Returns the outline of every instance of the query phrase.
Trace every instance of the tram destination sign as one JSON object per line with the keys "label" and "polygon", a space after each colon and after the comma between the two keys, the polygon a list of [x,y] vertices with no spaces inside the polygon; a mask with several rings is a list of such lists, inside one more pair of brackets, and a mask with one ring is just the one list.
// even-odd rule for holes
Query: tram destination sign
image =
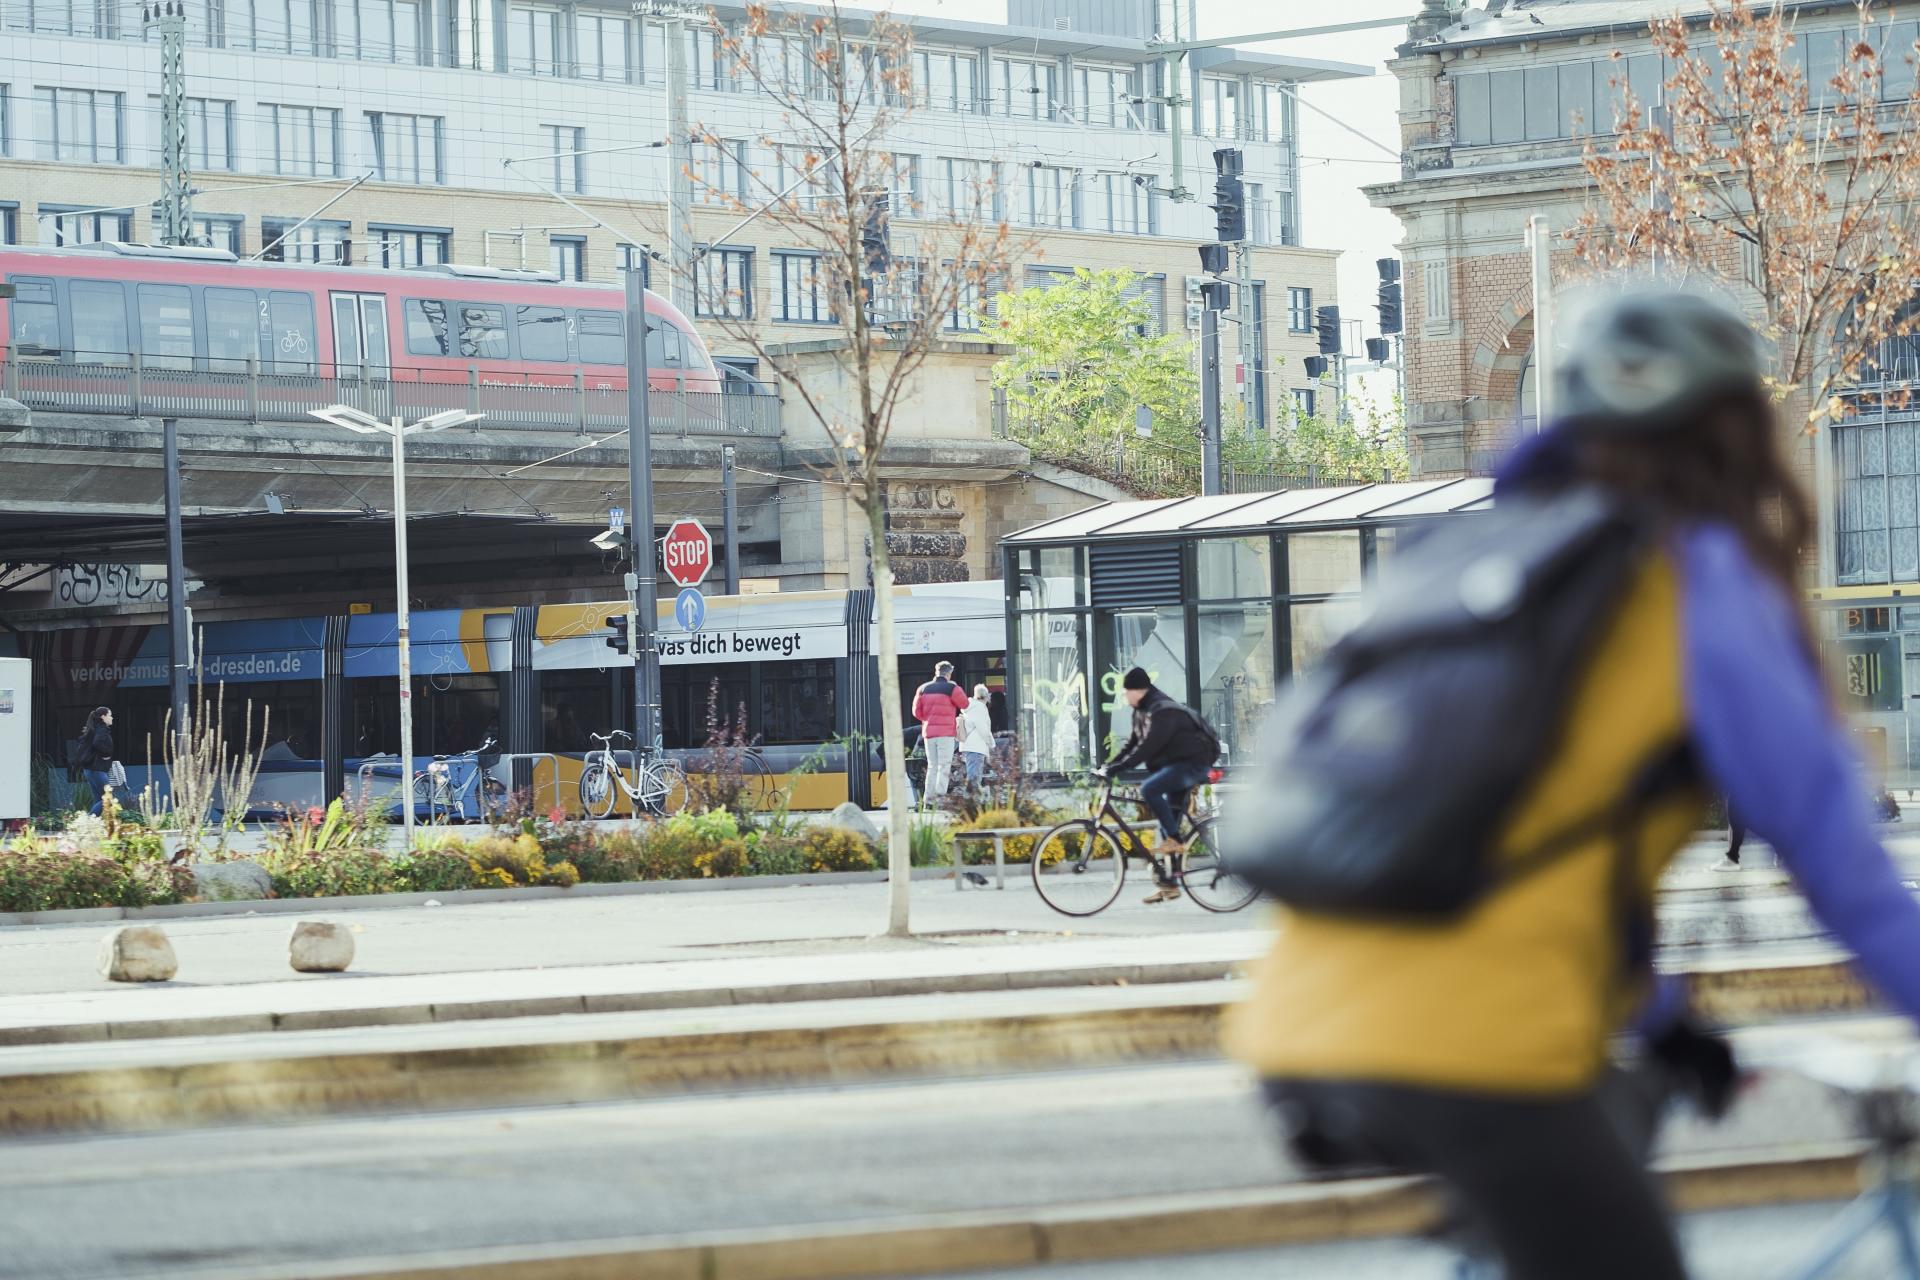
{"label": "tram destination sign", "polygon": [[711,536],[698,519],[681,518],[671,525],[662,542],[662,562],[665,573],[675,584],[683,588],[696,587],[706,578],[713,565],[713,542]]}

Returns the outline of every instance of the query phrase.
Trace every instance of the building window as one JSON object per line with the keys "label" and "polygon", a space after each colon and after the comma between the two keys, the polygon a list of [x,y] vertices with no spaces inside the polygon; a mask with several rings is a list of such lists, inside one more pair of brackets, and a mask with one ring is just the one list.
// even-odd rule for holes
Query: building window
{"label": "building window", "polygon": [[445,228],[426,228],[368,224],[368,238],[378,249],[381,266],[390,269],[404,269],[445,264],[449,259],[451,231]]}
{"label": "building window", "polygon": [[[1920,426],[1912,421],[1845,423],[1833,430],[1836,482],[1835,505],[1837,582],[1842,586],[1920,580],[1920,504],[1916,503],[1917,475],[1920,471]],[[1908,343],[1891,344],[1898,351],[1912,348]]]}
{"label": "building window", "polygon": [[1037,61],[997,56],[992,59],[991,86],[995,113],[1016,118],[1039,120],[1052,120],[1057,99],[1057,65],[1050,61]]}
{"label": "building window", "polygon": [[751,318],[753,314],[752,279],[753,250],[744,248],[697,249],[695,312],[697,317]]}
{"label": "building window", "polygon": [[914,53],[914,92],[917,105],[945,111],[974,112],[978,110],[981,96],[978,81],[978,62],[972,54],[925,50]]}
{"label": "building window", "polygon": [[921,159],[918,155],[897,154],[891,157],[891,214],[896,217],[919,217],[922,209]]}
{"label": "building window", "polygon": [[1143,175],[1107,173],[1099,176],[1101,185],[1095,197],[1101,202],[1105,230],[1128,234],[1147,234],[1149,230],[1150,189],[1151,179]]}
{"label": "building window", "polygon": [[87,37],[116,38],[119,34],[119,8],[110,0],[23,0],[0,7],[0,26],[5,29]]}
{"label": "building window", "polygon": [[18,245],[18,206],[11,202],[0,204],[0,244],[9,245]]}
{"label": "building window", "polygon": [[616,269],[623,274],[637,269],[641,273],[642,288],[649,288],[651,284],[651,259],[650,252],[646,247],[628,243],[622,243],[616,246]]}
{"label": "building window", "polygon": [[724,205],[745,200],[747,195],[746,142],[736,139],[721,139],[715,143],[697,142],[692,144],[690,165],[693,181],[693,197],[697,202]]}
{"label": "building window", "polygon": [[1073,108],[1076,118],[1087,127],[1128,129],[1141,127],[1142,121],[1135,100],[1138,96],[1136,74],[1131,68],[1076,65],[1074,72],[1075,98]]}
{"label": "building window", "polygon": [[264,108],[272,139],[273,170],[276,174],[303,177],[341,177],[340,113],[337,109],[313,107],[266,104]]}
{"label": "building window", "polygon": [[630,19],[602,14],[583,13],[577,18],[580,63],[579,74],[588,79],[624,82],[630,78],[632,28]]}
{"label": "building window", "polygon": [[105,242],[129,242],[133,240],[131,209],[106,211],[85,209],[81,206],[68,206],[40,204],[37,210],[38,243],[48,246],[66,246]]}
{"label": "building window", "polygon": [[443,122],[442,117],[371,111],[367,115],[374,149],[375,175],[379,180],[424,185],[443,184],[442,138]]}
{"label": "building window", "polygon": [[1317,390],[1313,388],[1293,388],[1292,393],[1296,420],[1310,419],[1315,415]]}
{"label": "building window", "polygon": [[218,215],[195,215],[192,221],[192,228],[197,239],[206,246],[227,251],[239,256],[242,252],[243,228],[244,220],[238,216]]}
{"label": "building window", "polygon": [[351,0],[347,8],[349,19],[357,23],[355,35],[359,57],[365,60],[429,65],[433,61],[431,31],[422,27],[431,11],[431,4],[425,7],[416,0]]}
{"label": "building window", "polygon": [[1242,82],[1237,78],[1205,76],[1202,80],[1200,95],[1201,120],[1200,131],[1205,136],[1224,139],[1240,137],[1241,117]]}
{"label": "building window", "polygon": [[[234,122],[234,102],[190,97],[186,101],[189,168],[195,171],[231,171],[235,169]],[[164,163],[164,146],[161,98],[157,95],[149,95],[149,114],[153,123],[152,138],[157,163]]]}
{"label": "building window", "polygon": [[261,221],[262,257],[269,261],[339,265],[350,265],[350,227],[348,222],[314,219],[302,223],[297,219],[263,217]]}
{"label": "building window", "polygon": [[0,82],[0,156],[12,155],[12,125],[10,85]]}
{"label": "building window", "polygon": [[818,253],[777,251],[773,255],[778,287],[775,320],[791,323],[827,323],[832,319],[820,278]]}
{"label": "building window", "polygon": [[726,49],[723,35],[702,24],[691,30],[691,55],[690,70],[694,88],[711,91],[730,91],[734,88],[733,67],[735,56]]}
{"label": "building window", "polygon": [[1021,221],[1030,226],[1060,228],[1078,227],[1079,223],[1074,198],[1076,170],[1058,166],[1032,165],[1026,167],[1020,211]]}
{"label": "building window", "polygon": [[1310,288],[1289,287],[1288,292],[1288,327],[1290,333],[1309,333],[1314,331],[1313,292]]}
{"label": "building window", "polygon": [[584,128],[569,126],[544,125],[542,130],[551,158],[550,180],[554,189],[560,193],[579,194],[584,190],[585,157],[581,154],[585,148]]}
{"label": "building window", "polygon": [[997,222],[1006,218],[1005,193],[999,178],[998,165],[994,162],[944,156],[938,161],[934,176],[934,200],[941,212],[950,219],[963,222],[985,219]]}
{"label": "building window", "polygon": [[563,280],[582,281],[586,280],[585,267],[586,240],[584,236],[549,235],[552,271]]}
{"label": "building window", "polygon": [[561,32],[561,13],[556,9],[516,5],[510,7],[508,22],[508,69],[514,72],[538,75],[562,75],[563,69],[557,51],[563,47]]}
{"label": "building window", "polygon": [[122,126],[124,94],[113,92],[40,86],[36,90],[36,132],[39,158],[87,163],[119,163],[125,160]]}
{"label": "building window", "polygon": [[316,0],[253,0],[253,47],[266,51],[313,56],[331,53],[332,6]]}

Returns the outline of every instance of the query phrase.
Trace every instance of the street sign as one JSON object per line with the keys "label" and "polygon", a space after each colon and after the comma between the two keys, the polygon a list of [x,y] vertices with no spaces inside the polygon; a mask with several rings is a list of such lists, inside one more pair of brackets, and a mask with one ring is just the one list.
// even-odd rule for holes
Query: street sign
{"label": "street sign", "polygon": [[711,570],[713,563],[713,544],[711,536],[698,519],[684,518],[675,521],[663,539],[663,565],[665,573],[676,584],[682,587],[697,587]]}
{"label": "street sign", "polygon": [[625,532],[626,528],[625,511],[620,507],[611,507],[609,513],[609,529],[615,532]]}
{"label": "street sign", "polygon": [[679,592],[676,600],[675,615],[682,629],[689,633],[697,633],[705,623],[706,603],[703,595],[697,587],[686,587]]}

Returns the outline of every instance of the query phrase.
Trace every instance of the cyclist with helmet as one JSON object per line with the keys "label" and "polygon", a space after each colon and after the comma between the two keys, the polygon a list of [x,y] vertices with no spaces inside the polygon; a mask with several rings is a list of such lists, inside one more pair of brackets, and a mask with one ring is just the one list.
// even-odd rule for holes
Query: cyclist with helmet
{"label": "cyclist with helmet", "polygon": [[[1607,295],[1570,323],[1557,374],[1554,422],[1511,454],[1497,480],[1496,501],[1599,490],[1646,513],[1655,535],[1567,688],[1540,690],[1564,707],[1559,728],[1532,781],[1503,817],[1496,855],[1551,831],[1576,833],[1553,861],[1503,880],[1461,914],[1436,923],[1288,907],[1254,995],[1234,1012],[1228,1043],[1263,1076],[1269,1100],[1297,1154],[1311,1163],[1407,1168],[1436,1174],[1517,1280],[1677,1280],[1685,1274],[1676,1235],[1656,1184],[1612,1106],[1607,1042],[1616,1031],[1640,1030],[1653,1061],[1687,1066],[1727,1090],[1734,1071],[1724,1044],[1690,1029],[1677,993],[1651,986],[1645,959],[1659,874],[1692,833],[1712,790],[1721,791],[1755,834],[1771,842],[1825,925],[1859,956],[1864,972],[1897,1009],[1920,1018],[1920,912],[1869,825],[1870,806],[1845,732],[1823,686],[1810,625],[1799,604],[1799,556],[1812,537],[1809,510],[1784,462],[1751,326],[1733,309],[1693,294],[1650,288]],[[1629,824],[1592,823],[1677,741],[1690,746],[1691,780],[1634,809]]]}

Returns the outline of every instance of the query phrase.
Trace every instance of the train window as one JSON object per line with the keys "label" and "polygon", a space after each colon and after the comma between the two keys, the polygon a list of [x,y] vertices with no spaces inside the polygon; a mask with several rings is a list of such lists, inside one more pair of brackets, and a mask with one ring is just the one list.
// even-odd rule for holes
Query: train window
{"label": "train window", "polygon": [[274,368],[280,372],[303,372],[315,362],[317,335],[314,322],[313,299],[309,294],[280,291],[273,291],[266,305],[270,319]]}
{"label": "train window", "polygon": [[567,314],[562,308],[538,306],[519,306],[517,312],[521,359],[542,361],[566,361],[569,356]]}
{"label": "train window", "polygon": [[411,354],[444,357],[451,355],[446,303],[436,300],[408,299],[405,304],[405,320],[408,350]]}
{"label": "train window", "polygon": [[158,368],[191,369],[194,353],[194,340],[190,289],[183,285],[143,284],[136,285],[140,328],[140,347],[144,364]]}
{"label": "train window", "polygon": [[650,315],[647,319],[648,340],[647,345],[648,365],[650,369],[675,368],[681,367],[683,360],[682,336],[679,330],[671,324]]}
{"label": "train window", "polygon": [[12,277],[16,292],[11,305],[12,345],[20,355],[57,355],[60,349],[58,315],[52,279],[25,277]]}
{"label": "train window", "polygon": [[468,303],[458,303],[457,307],[460,321],[459,342],[460,355],[468,358],[491,359],[507,359],[510,354],[507,338],[505,307],[496,305]]}
{"label": "train window", "polygon": [[75,280],[69,284],[73,335],[73,356],[76,363],[123,365],[130,363],[131,344],[129,336],[124,286],[119,282]]}
{"label": "train window", "polygon": [[255,293],[250,289],[209,288],[204,293],[210,370],[218,372],[244,372],[249,357],[257,357],[259,350],[260,318]]}
{"label": "train window", "polygon": [[626,359],[623,314],[615,312],[581,310],[577,314],[577,330],[580,362],[586,364],[624,366]]}

